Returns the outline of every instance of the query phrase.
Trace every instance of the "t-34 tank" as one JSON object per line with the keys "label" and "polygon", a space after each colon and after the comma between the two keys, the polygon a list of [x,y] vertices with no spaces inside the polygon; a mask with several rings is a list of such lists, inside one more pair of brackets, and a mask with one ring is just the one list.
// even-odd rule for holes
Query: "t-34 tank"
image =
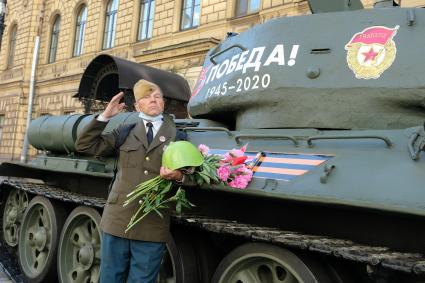
{"label": "t-34 tank", "polygon": [[[359,1],[338,1],[339,8],[331,1],[309,1],[313,15],[274,19],[238,35],[233,34],[208,54],[188,105],[192,120],[176,120],[177,125],[185,130],[191,143],[209,145],[212,153],[221,154],[227,150],[247,144],[249,155],[261,156],[256,166],[253,180],[245,191],[221,186],[187,188],[188,198],[197,206],[182,216],[173,218],[172,236],[167,244],[168,252],[164,259],[159,282],[208,282],[231,283],[294,282],[425,282],[424,238],[425,234],[425,166],[423,152],[425,141],[424,120],[425,74],[421,69],[424,64],[420,50],[425,41],[425,10],[393,8],[387,2],[379,3],[380,8],[363,11]],[[42,282],[57,264],[60,282],[95,282],[98,277],[100,235],[98,222],[111,176],[112,159],[102,160],[79,155],[71,143],[91,116],[42,117],[32,122],[29,133],[31,144],[45,152],[28,164],[5,162],[0,167],[1,176],[15,176],[3,181],[3,237],[11,252],[17,246],[24,276],[34,282]],[[87,69],[80,86],[79,97],[107,100],[120,89],[129,91],[132,81],[122,85],[123,76],[113,75],[115,82],[108,80],[111,70],[129,70],[115,59],[105,55],[93,61],[94,69]],[[112,120],[107,130],[137,118],[135,114],[125,113]],[[186,91],[180,91],[183,97],[175,96],[177,108],[184,104]],[[133,78],[150,78],[163,83],[157,76],[149,77],[143,72]],[[62,143],[53,142],[57,137]]]}

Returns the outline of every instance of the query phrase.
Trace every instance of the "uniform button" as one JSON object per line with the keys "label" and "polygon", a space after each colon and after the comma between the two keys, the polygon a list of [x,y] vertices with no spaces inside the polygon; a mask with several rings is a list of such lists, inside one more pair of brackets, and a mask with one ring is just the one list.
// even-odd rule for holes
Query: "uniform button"
{"label": "uniform button", "polygon": [[144,159],[147,161],[150,161],[150,158],[148,156]]}
{"label": "uniform button", "polygon": [[148,175],[149,173],[146,169],[144,172],[145,175]]}

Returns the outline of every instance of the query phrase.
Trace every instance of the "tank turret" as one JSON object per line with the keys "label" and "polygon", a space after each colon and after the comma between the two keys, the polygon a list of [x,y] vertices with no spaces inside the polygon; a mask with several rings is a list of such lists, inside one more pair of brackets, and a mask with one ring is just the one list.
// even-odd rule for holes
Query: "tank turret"
{"label": "tank turret", "polygon": [[410,127],[422,124],[425,98],[424,86],[425,76],[418,61],[421,56],[420,46],[425,42],[422,35],[424,26],[420,19],[425,16],[423,9],[398,9],[377,9],[315,14],[307,16],[285,17],[268,21],[236,36],[230,37],[208,53],[200,76],[189,104],[189,112],[194,117],[205,117],[228,121],[229,126],[235,125],[236,129],[253,128],[310,128],[343,129],[390,129]]}

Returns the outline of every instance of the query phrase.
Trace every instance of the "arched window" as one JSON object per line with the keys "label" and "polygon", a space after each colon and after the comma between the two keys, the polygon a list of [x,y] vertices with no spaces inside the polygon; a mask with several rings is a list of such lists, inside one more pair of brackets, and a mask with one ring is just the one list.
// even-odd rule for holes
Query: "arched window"
{"label": "arched window", "polygon": [[155,0],[141,0],[140,12],[139,29],[138,40],[144,40],[152,37],[153,25],[155,6]]}
{"label": "arched window", "polygon": [[200,4],[200,0],[183,0],[181,19],[181,27],[180,25],[181,30],[189,29],[195,27],[199,26]]}
{"label": "arched window", "polygon": [[11,30],[9,38],[9,55],[7,65],[8,68],[12,68],[14,65],[15,50],[16,45],[17,31],[17,25],[14,25],[12,29]]}
{"label": "arched window", "polygon": [[74,47],[73,56],[79,56],[83,53],[84,37],[85,29],[87,18],[87,7],[84,5],[82,5],[77,16],[75,34]]}
{"label": "arched window", "polygon": [[117,14],[118,6],[118,0],[109,0],[106,11],[105,27],[104,32],[103,45],[103,49],[106,49],[114,47],[115,30]]}
{"label": "arched window", "polygon": [[56,58],[57,49],[58,45],[58,41],[60,29],[60,22],[61,20],[59,15],[57,15],[52,28],[51,38],[50,45],[49,54],[49,58],[48,63],[50,63],[55,62]]}

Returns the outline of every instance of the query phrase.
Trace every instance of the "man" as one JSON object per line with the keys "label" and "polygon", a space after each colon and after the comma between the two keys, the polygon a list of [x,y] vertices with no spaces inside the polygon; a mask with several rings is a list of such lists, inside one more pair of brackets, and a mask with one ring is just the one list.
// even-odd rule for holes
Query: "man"
{"label": "man", "polygon": [[[183,175],[179,170],[170,170],[161,166],[161,160],[164,147],[174,140],[176,135],[176,129],[172,117],[163,113],[164,101],[162,91],[157,85],[145,80],[140,80],[134,85],[135,107],[139,114],[140,120],[129,133],[123,144],[119,147],[118,171],[106,204],[103,213],[100,226],[103,232],[101,252],[101,268],[100,279],[101,283],[135,282],[150,283],[156,280],[169,231],[169,211],[163,211],[163,219],[154,212],[147,216],[126,233],[124,231],[131,217],[139,206],[138,202],[134,202],[123,208],[123,203],[126,199],[126,195],[132,191],[136,185],[153,178],[160,174],[165,179],[177,181],[182,181]],[[76,141],[76,147],[78,151],[94,155],[109,155],[115,153],[115,143],[118,136],[117,130],[109,134],[101,134],[109,120],[123,110],[124,106],[120,101],[124,94],[121,92],[111,99],[104,112],[91,121],[86,127]]]}

